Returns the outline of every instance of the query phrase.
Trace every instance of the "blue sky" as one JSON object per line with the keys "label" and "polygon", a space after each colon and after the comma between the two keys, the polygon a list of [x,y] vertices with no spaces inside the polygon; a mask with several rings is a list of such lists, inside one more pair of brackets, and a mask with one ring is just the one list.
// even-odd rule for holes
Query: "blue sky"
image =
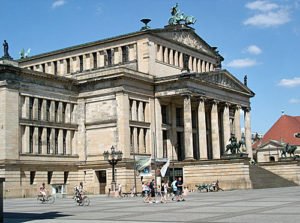
{"label": "blue sky", "polygon": [[280,116],[282,111],[288,115],[300,115],[300,72],[298,66],[300,62],[300,0],[262,0],[256,1],[244,0],[126,0],[1,0],[0,28],[0,41],[7,40],[10,46],[9,51],[12,57],[17,59],[22,48],[31,50],[30,56],[79,44],[127,33],[138,31],[141,27],[140,19],[145,18],[153,19],[149,24],[153,28],[161,28],[166,25],[170,14],[170,9],[178,1],[180,10],[186,14],[195,16],[197,21],[194,27],[198,35],[200,36],[212,46],[217,46],[221,54],[225,59],[223,63],[223,68],[227,69],[239,79],[243,81],[244,74],[248,76],[248,86],[257,94],[251,101],[252,132],[265,133]]}

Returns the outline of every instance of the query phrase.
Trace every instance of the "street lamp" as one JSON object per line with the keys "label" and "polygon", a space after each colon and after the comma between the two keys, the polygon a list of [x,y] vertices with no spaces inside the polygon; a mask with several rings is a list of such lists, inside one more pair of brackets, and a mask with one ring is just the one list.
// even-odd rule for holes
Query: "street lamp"
{"label": "street lamp", "polygon": [[121,161],[122,159],[123,154],[122,151],[116,151],[115,147],[113,145],[111,148],[111,152],[107,151],[103,152],[104,160],[108,161],[111,166],[112,164],[112,175],[111,190],[114,191],[115,191],[116,186],[115,177],[115,166],[117,165],[118,161]]}

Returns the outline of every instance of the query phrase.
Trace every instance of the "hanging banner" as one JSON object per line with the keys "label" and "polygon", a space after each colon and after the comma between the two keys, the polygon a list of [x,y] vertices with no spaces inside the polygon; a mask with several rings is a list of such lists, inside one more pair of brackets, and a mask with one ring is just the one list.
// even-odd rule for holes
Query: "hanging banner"
{"label": "hanging banner", "polygon": [[160,171],[162,177],[165,177],[165,175],[170,164],[170,160],[168,158],[167,161],[163,166]]}
{"label": "hanging banner", "polygon": [[152,176],[151,171],[151,156],[146,156],[136,155],[135,158],[135,167],[137,171],[138,171],[140,176]]}

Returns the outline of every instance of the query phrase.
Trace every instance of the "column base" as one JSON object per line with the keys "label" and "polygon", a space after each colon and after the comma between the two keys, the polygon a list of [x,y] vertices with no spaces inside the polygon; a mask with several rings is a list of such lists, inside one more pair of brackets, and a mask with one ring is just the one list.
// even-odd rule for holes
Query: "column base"
{"label": "column base", "polygon": [[192,157],[187,157],[189,158],[185,158],[184,161],[192,161],[196,160]]}

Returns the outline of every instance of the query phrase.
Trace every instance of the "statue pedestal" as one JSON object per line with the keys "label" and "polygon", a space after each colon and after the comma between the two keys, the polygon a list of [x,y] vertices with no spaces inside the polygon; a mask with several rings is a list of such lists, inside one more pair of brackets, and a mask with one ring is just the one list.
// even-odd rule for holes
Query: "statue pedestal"
{"label": "statue pedestal", "polygon": [[3,58],[0,58],[0,64],[13,66],[18,67],[18,62],[15,61],[10,59],[5,58],[1,57]]}
{"label": "statue pedestal", "polygon": [[292,161],[297,160],[295,161],[300,161],[300,156],[297,156],[297,155],[293,157],[279,157],[278,160],[280,162],[285,162]]}
{"label": "statue pedestal", "polygon": [[225,155],[221,156],[221,159],[228,159],[226,160],[231,159],[241,159],[248,158],[248,154],[246,153],[239,153],[235,154],[223,154]]}

